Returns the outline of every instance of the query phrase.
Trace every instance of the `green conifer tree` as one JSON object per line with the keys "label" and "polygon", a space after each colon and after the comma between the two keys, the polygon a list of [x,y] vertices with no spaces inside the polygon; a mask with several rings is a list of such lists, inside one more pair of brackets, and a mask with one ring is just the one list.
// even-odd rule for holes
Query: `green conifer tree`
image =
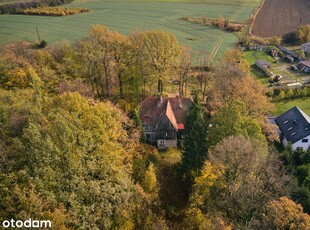
{"label": "green conifer tree", "polygon": [[196,98],[192,107],[189,112],[186,122],[185,140],[182,152],[182,163],[181,167],[182,173],[189,175],[194,176],[198,173],[202,166],[206,158],[208,149],[207,146],[207,134],[208,122],[209,118],[205,110],[202,105],[198,103]]}

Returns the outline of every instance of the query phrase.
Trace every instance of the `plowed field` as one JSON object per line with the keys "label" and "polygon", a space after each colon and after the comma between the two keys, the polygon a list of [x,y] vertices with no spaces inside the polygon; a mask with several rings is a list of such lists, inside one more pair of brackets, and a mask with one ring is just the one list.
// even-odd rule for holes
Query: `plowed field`
{"label": "plowed field", "polygon": [[296,30],[299,25],[310,24],[310,0],[266,0],[262,8],[258,14],[254,23],[252,34],[263,37],[277,36],[281,36],[289,32]]}

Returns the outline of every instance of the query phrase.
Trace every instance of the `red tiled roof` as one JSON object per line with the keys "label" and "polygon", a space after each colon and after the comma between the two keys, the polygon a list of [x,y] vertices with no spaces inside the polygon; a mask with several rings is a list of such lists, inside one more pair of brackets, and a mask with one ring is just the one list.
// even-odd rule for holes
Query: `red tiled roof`
{"label": "red tiled roof", "polygon": [[305,66],[310,67],[310,60],[306,60],[308,61],[303,61],[299,63]]}
{"label": "red tiled roof", "polygon": [[166,109],[166,115],[173,126],[177,131],[178,129],[178,125],[173,111],[171,107],[171,105],[168,99]]}
{"label": "red tiled roof", "polygon": [[190,98],[181,98],[177,97],[171,98],[165,98],[160,101],[156,96],[152,96],[154,97],[149,97],[144,100],[141,104],[140,109],[140,118],[143,125],[148,125],[157,124],[162,117],[165,113],[172,124],[176,129],[178,128],[177,124],[185,124],[185,119],[191,106],[192,106],[193,102]]}
{"label": "red tiled roof", "polygon": [[156,97],[148,97],[141,103],[140,110],[140,118],[142,122],[143,126],[144,125],[156,124],[159,120],[162,114],[165,113],[166,103],[167,105],[167,100],[162,100],[160,103],[160,100]]}
{"label": "red tiled roof", "polygon": [[176,119],[178,123],[185,123],[185,119],[188,114],[188,112],[193,103],[192,99],[188,98],[180,98],[177,97],[173,98],[169,98],[169,101],[171,104],[172,109],[175,115]]}
{"label": "red tiled roof", "polygon": [[182,124],[177,124],[178,126],[178,130],[184,130],[185,128],[184,124],[180,123]]}

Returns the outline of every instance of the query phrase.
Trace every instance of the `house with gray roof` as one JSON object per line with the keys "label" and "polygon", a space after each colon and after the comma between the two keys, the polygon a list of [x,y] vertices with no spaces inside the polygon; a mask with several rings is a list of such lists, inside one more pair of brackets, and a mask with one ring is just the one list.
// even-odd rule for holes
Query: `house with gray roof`
{"label": "house with gray roof", "polygon": [[288,49],[282,46],[278,46],[278,49],[282,51],[286,56],[287,59],[294,61],[299,61],[300,59],[299,55],[294,51]]}
{"label": "house with gray roof", "polygon": [[257,66],[258,67],[262,70],[268,75],[269,70],[271,66],[271,64],[266,61],[262,60],[257,60],[255,63]]}
{"label": "house with gray roof", "polygon": [[282,144],[286,147],[290,142],[294,151],[300,148],[306,151],[310,146],[310,117],[296,106],[277,117],[275,120],[281,132],[280,137]]}

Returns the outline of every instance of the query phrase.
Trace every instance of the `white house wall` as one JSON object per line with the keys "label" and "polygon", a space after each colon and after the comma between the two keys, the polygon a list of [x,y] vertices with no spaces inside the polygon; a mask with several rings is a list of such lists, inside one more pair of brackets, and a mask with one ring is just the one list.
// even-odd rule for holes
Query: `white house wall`
{"label": "white house wall", "polygon": [[288,144],[288,143],[287,139],[283,136],[282,143],[286,148]]}
{"label": "white house wall", "polygon": [[170,148],[177,147],[177,139],[173,140],[157,140],[157,143],[158,149],[165,149]]}
{"label": "white house wall", "polygon": [[297,142],[292,145],[293,149],[296,150],[298,148],[303,148],[304,150],[308,150],[308,149],[310,145],[310,134],[308,137],[302,138],[304,139],[308,139],[308,142],[307,143],[303,143],[302,140],[301,140]]}

